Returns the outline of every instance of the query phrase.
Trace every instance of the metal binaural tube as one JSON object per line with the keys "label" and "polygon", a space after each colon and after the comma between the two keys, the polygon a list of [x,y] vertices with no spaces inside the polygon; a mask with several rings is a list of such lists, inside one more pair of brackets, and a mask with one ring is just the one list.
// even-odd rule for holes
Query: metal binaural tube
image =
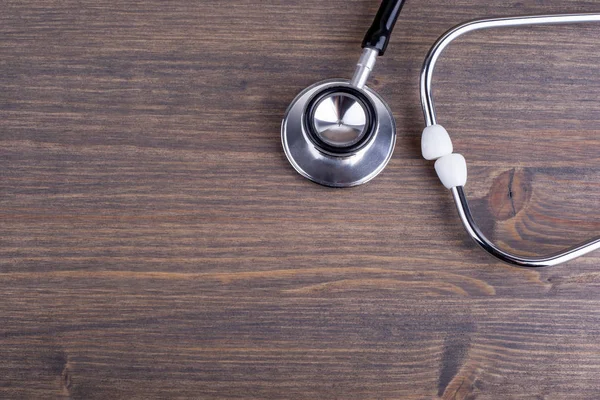
{"label": "metal binaural tube", "polygon": [[456,204],[458,213],[461,220],[470,237],[483,249],[493,256],[507,263],[523,267],[545,267],[558,265],[572,260],[593,251],[600,249],[600,237],[597,237],[558,253],[546,256],[532,257],[519,256],[502,250],[493,244],[481,231],[473,219],[463,187],[456,187],[451,189],[454,200]]}
{"label": "metal binaural tube", "polygon": [[420,89],[422,106],[426,125],[429,126],[437,124],[435,107],[433,99],[432,88],[433,75],[437,61],[448,45],[460,36],[473,31],[494,28],[500,28],[524,26],[593,22],[600,22],[600,13],[582,13],[580,14],[566,14],[495,18],[489,19],[474,20],[455,26],[442,35],[434,44],[427,55],[423,65],[420,80]]}
{"label": "metal binaural tube", "polygon": [[[432,83],[435,66],[444,49],[453,41],[464,34],[478,30],[493,28],[539,25],[596,22],[600,22],[600,13],[584,13],[582,14],[567,14],[514,17],[478,20],[466,22],[451,29],[439,38],[429,52],[424,62],[420,78],[421,86],[420,90],[422,107],[427,127],[437,124],[436,112],[432,92]],[[472,216],[466,195],[462,186],[458,186],[451,189],[459,217],[468,234],[474,242],[491,255],[506,263],[518,266],[531,268],[553,266],[567,262],[593,251],[600,249],[600,237],[596,237],[561,252],[545,256],[531,257],[521,256],[502,250],[489,240],[481,231]]]}

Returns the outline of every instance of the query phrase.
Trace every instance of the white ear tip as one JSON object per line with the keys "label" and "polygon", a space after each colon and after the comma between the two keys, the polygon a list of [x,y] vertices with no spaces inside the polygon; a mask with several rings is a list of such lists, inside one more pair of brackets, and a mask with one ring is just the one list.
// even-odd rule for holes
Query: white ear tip
{"label": "white ear tip", "polygon": [[453,145],[450,136],[444,127],[440,125],[433,125],[425,128],[423,132],[421,144],[423,157],[428,160],[434,160],[453,153]]}
{"label": "white ear tip", "polygon": [[460,186],[465,186],[467,181],[467,166],[465,158],[459,154],[450,154],[438,159],[435,164],[435,169],[441,181],[446,188],[449,189]]}

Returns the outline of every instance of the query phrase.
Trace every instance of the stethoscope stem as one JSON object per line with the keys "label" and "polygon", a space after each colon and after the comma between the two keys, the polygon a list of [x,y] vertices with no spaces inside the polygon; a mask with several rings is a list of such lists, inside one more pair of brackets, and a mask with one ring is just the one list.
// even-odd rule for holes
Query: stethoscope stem
{"label": "stethoscope stem", "polygon": [[376,61],[377,57],[379,53],[377,49],[365,47],[357,64],[355,73],[351,81],[352,86],[356,87],[358,89],[363,89],[374,68]]}
{"label": "stethoscope stem", "polygon": [[371,26],[368,30],[365,36],[362,44],[363,50],[362,54],[357,64],[356,70],[351,82],[352,85],[358,89],[362,89],[365,85],[375,65],[377,57],[384,54],[390,40],[391,35],[404,4],[405,0],[383,0]]}

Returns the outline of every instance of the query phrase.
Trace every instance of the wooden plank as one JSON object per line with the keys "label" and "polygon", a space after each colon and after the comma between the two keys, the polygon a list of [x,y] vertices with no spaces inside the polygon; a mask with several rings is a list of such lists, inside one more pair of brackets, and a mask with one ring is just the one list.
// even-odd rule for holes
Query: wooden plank
{"label": "wooden plank", "polygon": [[[566,0],[493,2],[462,0],[448,5],[428,0],[408,2],[387,54],[379,63],[371,84],[388,102],[398,121],[398,145],[389,167],[370,184],[350,190],[330,190],[310,183],[293,172],[281,150],[279,126],[287,105],[301,89],[318,80],[352,75],[361,38],[378,6],[376,1],[118,1],[6,1],[0,6],[0,398],[7,399],[226,399],[504,399],[597,399],[600,367],[600,253],[592,254],[564,266],[534,271],[503,266],[474,247],[459,224],[449,193],[437,182],[431,163],[420,160],[420,132],[423,126],[418,94],[418,73],[429,46],[448,28],[470,18],[519,14],[599,11],[595,1]],[[599,233],[600,132],[599,25],[507,30],[469,35],[451,46],[440,62],[435,81],[439,117],[470,164],[467,191],[482,229],[504,247],[525,254],[552,252]]]}

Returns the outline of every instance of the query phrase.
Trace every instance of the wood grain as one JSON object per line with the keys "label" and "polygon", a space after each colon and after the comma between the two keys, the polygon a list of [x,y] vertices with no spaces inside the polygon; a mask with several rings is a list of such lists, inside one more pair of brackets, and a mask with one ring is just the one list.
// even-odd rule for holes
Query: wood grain
{"label": "wood grain", "polygon": [[[391,45],[371,84],[389,103],[399,126],[398,146],[389,167],[372,183],[352,190],[331,190],[314,185],[295,174],[282,153],[278,129],[286,106],[302,88],[321,79],[351,76],[362,36],[378,6],[378,1],[105,1],[4,1],[0,5],[0,398],[5,399],[568,399],[596,399],[600,390],[600,253],[592,254],[564,266],[534,271],[503,266],[474,247],[459,224],[449,193],[438,183],[431,164],[420,159],[419,144],[423,122],[418,99],[418,72],[428,48],[443,31],[467,19],[495,15],[599,11],[597,1],[507,1],[459,0],[445,5],[432,0],[408,1]],[[488,234],[504,247],[527,255],[555,251],[600,232],[600,66],[600,25],[495,31],[468,35],[451,46],[440,63],[435,83],[440,121],[450,130],[457,150],[467,156],[471,175],[467,189],[477,219]]]}

